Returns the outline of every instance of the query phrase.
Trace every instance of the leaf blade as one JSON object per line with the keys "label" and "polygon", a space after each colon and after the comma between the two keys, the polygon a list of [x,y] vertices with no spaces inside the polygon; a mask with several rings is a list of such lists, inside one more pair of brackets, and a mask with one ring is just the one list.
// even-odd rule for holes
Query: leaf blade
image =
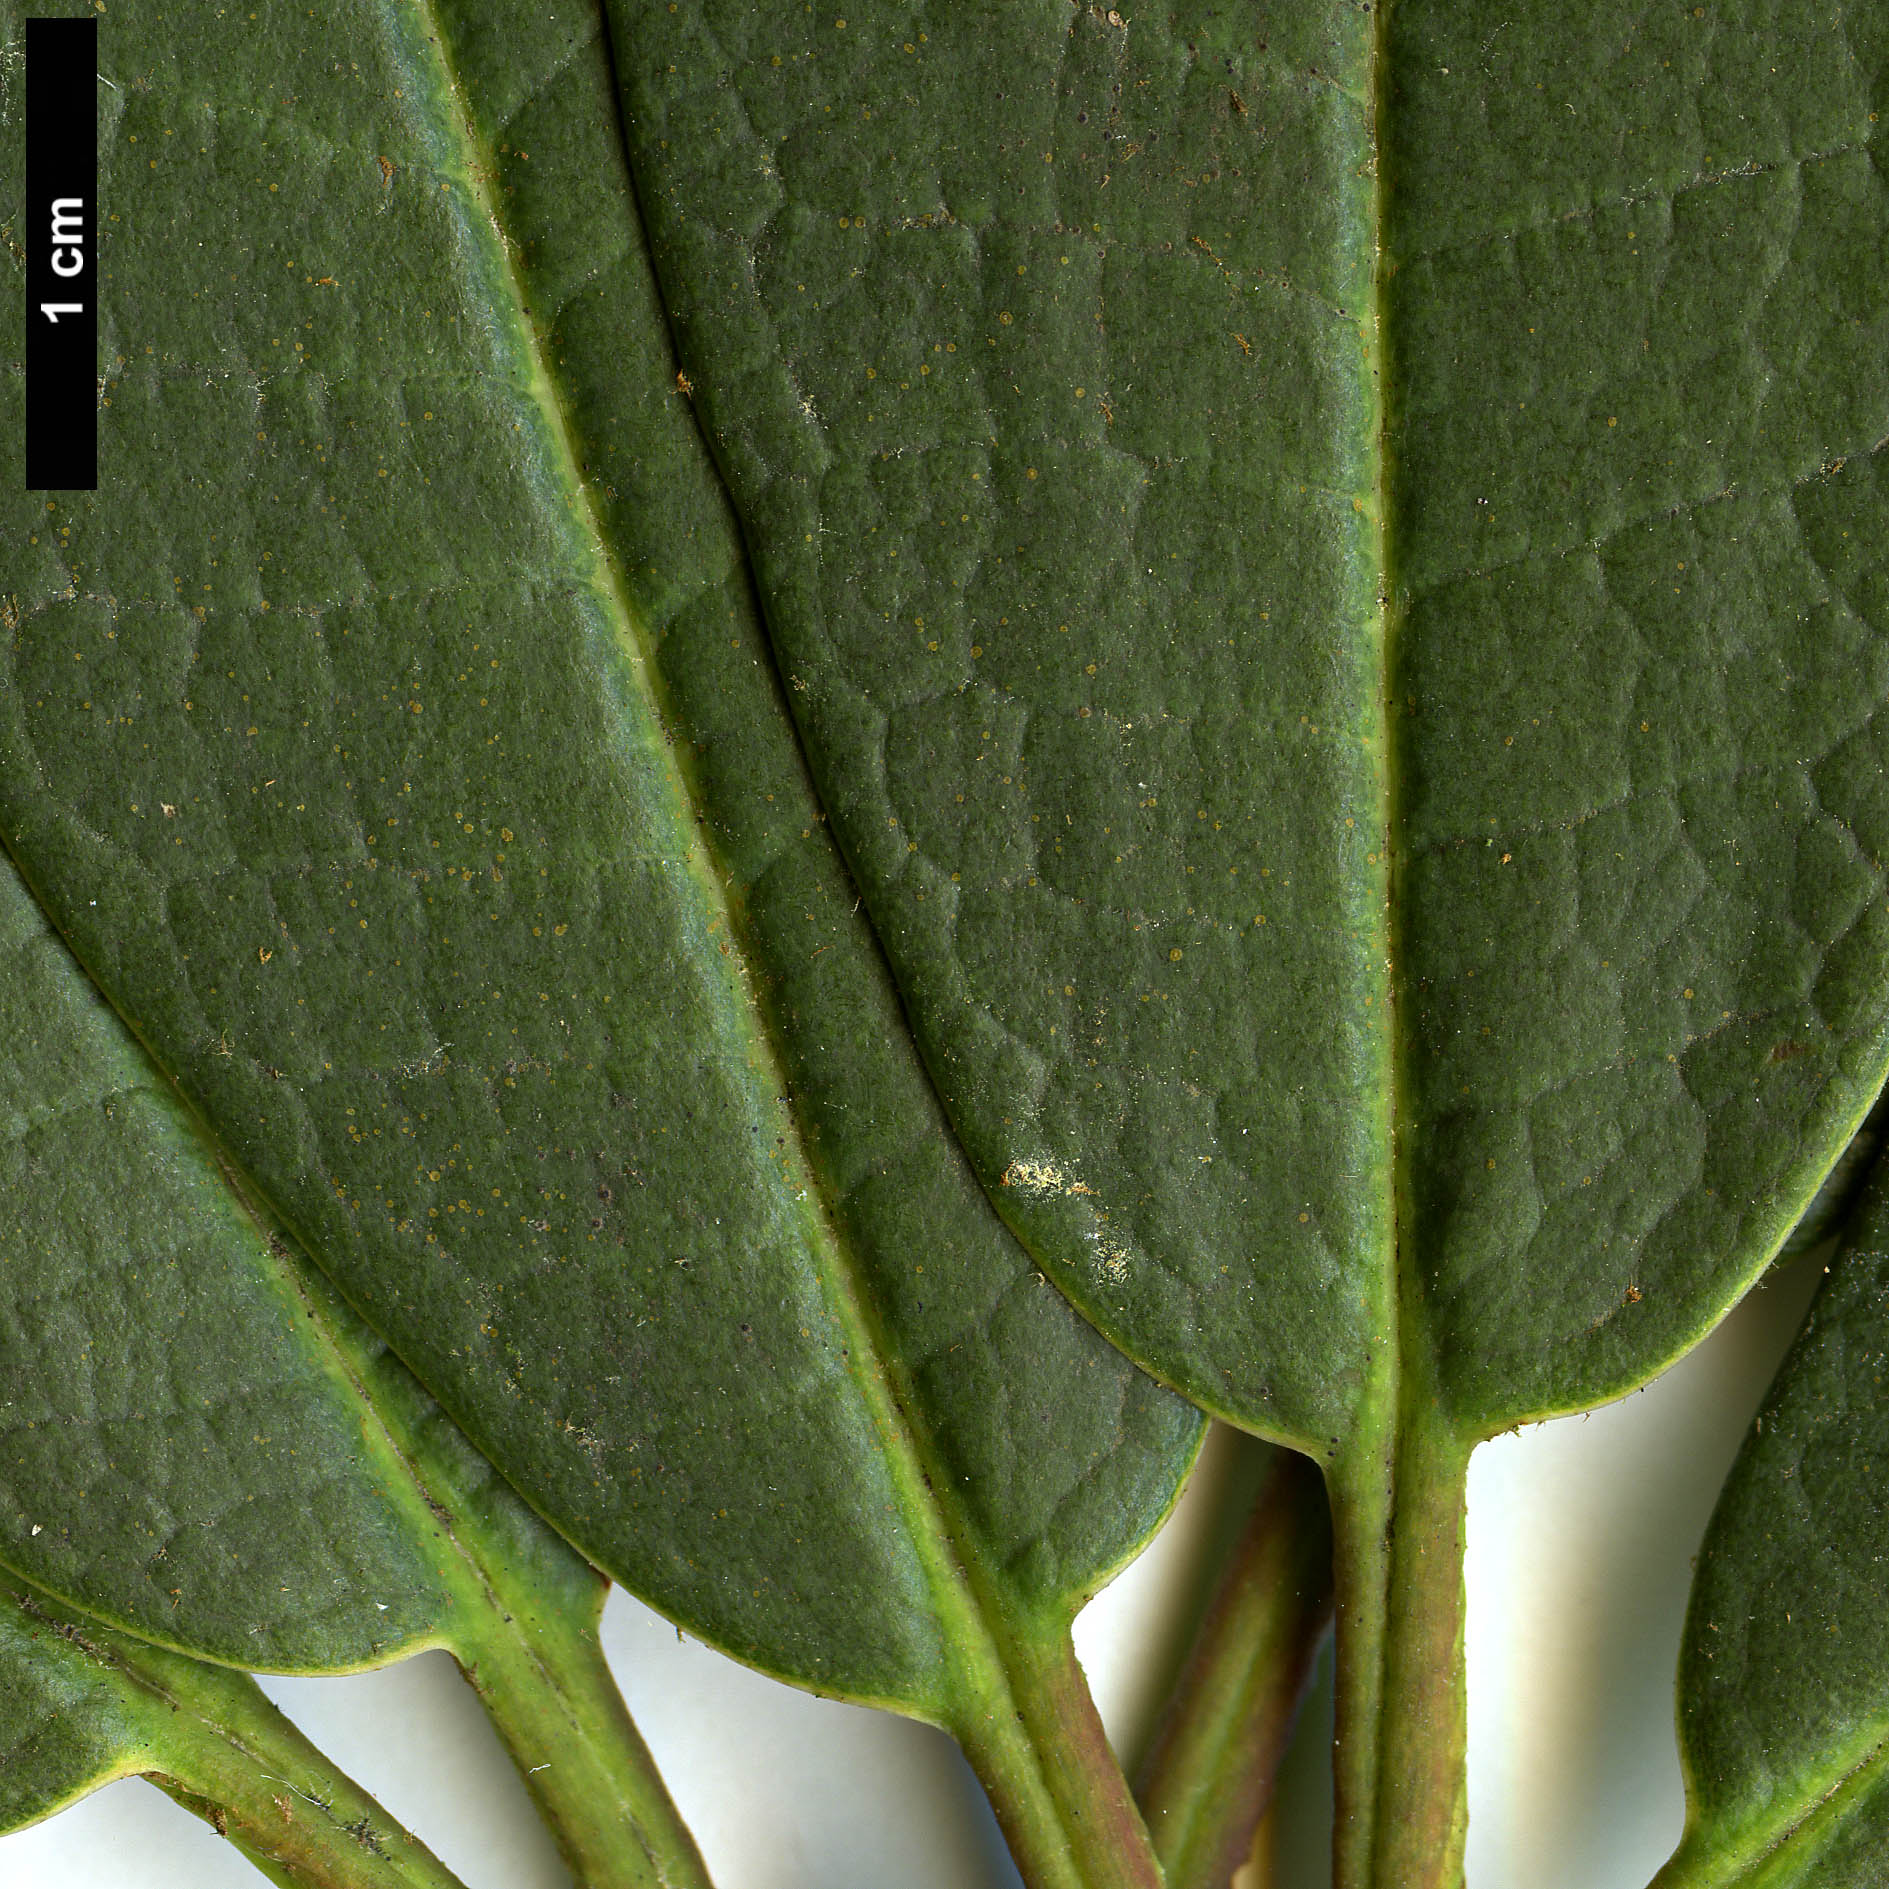
{"label": "leaf blade", "polygon": [[1833,584],[1799,512],[1826,503],[1818,469],[1865,439],[1889,392],[1834,309],[1855,291],[1860,232],[1818,151],[1868,138],[1874,26],[1860,16],[1782,64],[1753,16],[1727,15],[1722,36],[1676,15],[1609,58],[1609,32],[1550,22],[1482,48],[1496,14],[1468,8],[1403,15],[1393,140],[1410,185],[1396,200],[1390,297],[1405,379],[1396,447],[1409,619],[1402,635],[1409,726],[1404,863],[1416,1170],[1429,1179],[1413,1220],[1432,1324],[1458,1404],[1480,1432],[1617,1394],[1684,1350],[1766,1263],[1875,1096],[1884,1061],[1880,878],[1862,775],[1883,682],[1871,632]]}
{"label": "leaf blade", "polygon": [[[1770,1260],[1877,1093],[1889,1052],[1889,951],[1875,823],[1881,648],[1801,511],[1838,485],[1864,573],[1882,542],[1864,523],[1875,472],[1829,464],[1889,430],[1889,384],[1865,341],[1882,244],[1867,141],[1875,26],[1847,19],[1798,64],[1773,63],[1773,21],[1639,23],[1626,7],[1523,28],[1479,4],[1309,15],[1269,40],[1200,9],[1152,19],[1046,7],[975,10],[907,41],[887,21],[763,20],[712,0],[678,11],[617,0],[629,136],[682,356],[745,526],[802,738],[942,1094],[991,1198],[1075,1302],[1134,1357],[1217,1413],[1321,1456],[1334,1483],[1345,1657],[1340,1877],[1444,1881],[1460,1841],[1461,1468],[1481,1436],[1630,1389],[1692,1344]],[[1225,803],[1279,855],[1278,882],[1237,941],[1214,898],[1243,866],[1212,851]],[[1302,203],[1262,187],[1282,151],[1329,208],[1288,320],[1275,318]],[[1254,469],[1233,505],[1157,500],[1206,460]],[[1284,396],[1227,392],[1228,338]],[[1219,549],[1201,605],[1161,567]],[[1316,624],[1266,608],[1273,559]],[[1330,316],[1360,317],[1352,345],[1321,347]],[[1226,660],[1212,607],[1250,642]],[[1336,441],[1325,477],[1290,476]],[[1217,268],[1204,296],[1177,259]]]}
{"label": "leaf blade", "polygon": [[1884,1428],[1880,1380],[1889,1324],[1888,1212],[1880,1163],[1843,1233],[1811,1312],[1728,1476],[1699,1557],[1679,1674],[1679,1726],[1689,1797],[1686,1835],[1660,1882],[1860,1881],[1861,1858],[1879,1854],[1884,1752],[1889,1746],[1889,1651],[1882,1630],[1882,1522],[1875,1494]]}
{"label": "leaf blade", "polygon": [[[370,390],[347,353],[275,394],[297,449],[258,486],[232,463],[208,469],[233,505],[233,479],[286,515],[256,572],[202,606],[211,669],[182,688],[189,617],[149,668],[108,679],[137,697],[143,734],[192,765],[196,829],[143,829],[101,791],[98,746],[63,755],[48,737],[68,707],[31,665],[43,652],[16,636],[8,835],[105,982],[272,1208],[333,1271],[472,1432],[564,1529],[709,1639],[803,1681],[933,1716],[985,1713],[1010,1682],[972,1632],[951,1670],[941,1658],[934,1616],[1015,1610],[1020,1647],[1072,1607],[1161,1517],[1198,1441],[1199,1418],[1137,1378],[1050,1297],[941,1149],[928,1089],[872,1032],[897,1020],[888,992],[838,1017],[887,1088],[903,1083],[898,1133],[983,1275],[953,1318],[1000,1338],[960,1366],[928,1361],[931,1384],[910,1393],[971,1455],[1014,1469],[1003,1426],[986,1420],[993,1363],[1009,1388],[1032,1346],[1053,1353],[1032,1412],[1060,1427],[1055,1501],[989,1477],[980,1517],[913,1463],[911,1424],[879,1383],[871,1321],[803,1165],[774,1052],[727,936],[727,888],[697,837],[651,704],[639,626],[577,472],[566,400],[522,314],[517,259],[495,241],[480,120],[439,46],[397,9],[359,16],[385,165],[337,172],[296,238],[298,248],[336,255],[345,230],[356,277],[287,282],[299,316],[339,286],[361,330],[389,313],[396,258],[415,301],[460,333],[486,380],[472,394],[431,362],[430,330]],[[940,1505],[983,1528],[1000,1602],[964,1599]],[[424,902],[504,909],[507,943],[481,960],[459,919],[428,930]],[[352,796],[436,766],[431,807],[361,817]],[[324,72],[298,70],[292,133],[355,106]],[[533,1008],[528,963],[570,932],[559,1017]],[[665,1409],[677,1382],[714,1384],[735,1400],[732,1423],[703,1426],[692,1409]],[[393,691],[365,645],[399,625],[422,664]],[[497,1119],[498,1167],[461,1197],[453,1157]],[[484,1001],[524,1038],[489,1052],[453,1040],[446,1016],[484,1028]],[[870,1194],[885,1157],[838,1137],[845,1185]],[[445,638],[503,653],[499,680],[439,661]],[[653,1277],[626,1311],[626,1281],[599,1233],[617,1234]],[[622,1086],[598,1080],[608,1003],[639,1013],[610,1039]],[[607,1248],[575,1293],[542,1284],[589,1245]],[[430,1272],[428,1220],[451,1223],[462,1263]],[[547,830],[560,837],[539,876],[560,880],[540,917],[528,875]],[[694,1340],[678,1339],[698,1277],[720,1275]],[[114,575],[160,570],[137,541],[105,548]],[[373,1146],[427,1125],[411,1172]],[[148,406],[119,434],[122,465],[150,448]],[[263,652],[249,641],[265,607],[298,620]],[[435,403],[410,420],[397,397],[403,371]],[[521,1370],[551,1382],[523,1417],[513,1399]],[[480,722],[503,687],[511,712],[481,751]],[[311,479],[378,501],[308,504]],[[185,720],[268,699],[254,723]],[[151,918],[141,965],[113,928]],[[919,1290],[903,1312],[915,1344],[932,1336]],[[683,1160],[664,1157],[661,1136],[696,1120]],[[306,847],[297,826],[336,837],[339,857]],[[105,886],[93,876],[106,858],[138,865]],[[150,747],[122,751],[141,789]],[[513,523],[512,542],[482,538],[495,516]],[[576,130],[595,129],[593,100],[571,109]],[[484,22],[454,18],[463,50]]]}
{"label": "leaf blade", "polygon": [[191,1660],[73,1616],[49,1597],[9,1578],[0,1588],[0,1828],[12,1830],[44,1817],[105,1782],[139,1772],[236,1844],[272,1882],[329,1889],[368,1889],[377,1884],[404,1884],[410,1889],[461,1889],[457,1879],[417,1840],[301,1737],[247,1676]]}
{"label": "leaf blade", "polygon": [[[1178,182],[1156,203],[1102,196],[1096,152],[1112,109],[1159,115],[1188,87],[1182,141],[1205,146],[1234,118],[1223,96],[1185,78],[1183,41],[1233,28],[1113,28],[1099,17],[1036,6],[963,15],[907,54],[886,26],[757,28],[732,10],[618,7],[631,143],[682,354],[751,536],[769,621],[820,787],[907,999],[929,1065],[987,1189],[1090,1316],[1121,1335],[1120,1286],[1132,1270],[1145,1291],[1143,1358],[1212,1409],[1248,1412],[1277,1388],[1271,1433],[1307,1443],[1330,1430],[1321,1372],[1350,1381],[1382,1289],[1383,1226],[1335,1178],[1382,1141],[1371,1042],[1306,1043],[1305,1120],[1234,1122],[1286,1140],[1318,1200],[1285,1202],[1264,1163],[1242,1164],[1201,1099],[1238,1089],[1287,993],[1311,980],[1363,997],[1374,988],[1369,914],[1353,913],[1335,947],[1246,886],[1273,873],[1320,917],[1371,904],[1315,840],[1267,828],[1280,860],[1233,853],[1291,766],[1334,831],[1350,816],[1362,868],[1379,790],[1368,754],[1376,612],[1368,526],[1370,399],[1355,331],[1369,306],[1358,176],[1363,109],[1334,85],[1271,83],[1266,96],[1298,136],[1275,161],[1312,164],[1341,209],[1294,197],[1249,256],[1186,222]],[[1223,460],[1226,483],[1283,541],[1237,559],[1190,613],[1182,580],[1154,565],[1153,532],[1202,509]],[[1257,781],[1192,766],[1185,744],[1222,689],[1238,702],[1261,697],[1304,751],[1246,754]],[[1223,1250],[1266,1251],[1262,1215],[1329,1243],[1317,1293],[1264,1294],[1220,1271]],[[1285,673],[1262,681],[1249,646],[1228,655],[1200,619],[1277,600],[1296,625],[1269,642]],[[1356,81],[1365,52],[1356,30],[1337,21],[1301,28],[1312,60]],[[1185,843],[1214,854],[1203,908],[1184,911],[1157,848]],[[1253,407],[1240,324],[1286,353],[1273,382],[1286,416]],[[1130,256],[1144,233],[1169,239],[1141,282],[1090,229],[1093,208]],[[1097,335],[1104,273],[1131,305],[1122,341]],[[1141,614],[1178,608],[1186,641],[1134,640]],[[1104,107],[1118,59],[1158,102]],[[1227,164],[1223,223],[1264,186]],[[1325,613],[1347,626],[1336,652],[1309,640]],[[1287,510],[1302,483],[1321,495],[1310,521]],[[1178,1027],[1137,1001],[1190,1002]],[[1136,453],[1152,456],[1166,483],[1147,494]],[[1211,534],[1183,538],[1193,563],[1216,554]],[[737,73],[738,106],[718,102],[722,70]],[[935,554],[912,535],[922,516],[939,534]],[[1296,422],[1307,443],[1267,461]],[[1072,1047],[1095,1033],[1109,1039],[1100,1059]],[[1122,803],[1086,817],[1104,784]],[[873,116],[877,86],[906,102]],[[1326,121],[1349,112],[1350,150]]]}
{"label": "leaf blade", "polygon": [[6,1046],[0,1093],[9,1111],[0,1253],[11,1309],[3,1337],[12,1443],[0,1484],[8,1522],[0,1559],[67,1605],[168,1651],[139,1652],[107,1630],[51,1617],[28,1596],[21,1632],[7,1643],[10,1682],[19,1704],[56,1694],[75,1717],[70,1732],[25,1741],[22,1790],[51,1768],[69,1787],[33,1786],[39,1812],[132,1768],[146,1730],[191,1800],[235,1809],[245,1778],[166,1736],[168,1704],[148,1710],[146,1678],[163,1694],[192,1689],[269,1717],[234,1675],[193,1672],[193,1662],[322,1674],[379,1666],[429,1645],[449,1647],[480,1696],[578,1878],[700,1889],[703,1867],[610,1680],[595,1638],[605,1584],[505,1488],[413,1380],[230,1186],[198,1128],[52,933],[8,861],[0,861],[0,1020]]}
{"label": "leaf blade", "polygon": [[4,1560],[21,1574],[99,1617],[153,1639],[232,1663],[332,1671],[381,1663],[433,1641],[452,1601],[432,1565],[431,1531],[381,1491],[390,1465],[363,1448],[359,1413],[345,1394],[339,1363],[306,1333],[298,1294],[218,1175],[192,1126],[52,935],[9,863],[0,863],[0,925],[9,971],[0,984],[9,1065],[3,1087],[15,1120],[7,1144],[6,1274],[13,1311],[3,1329],[13,1438],[6,1474]]}

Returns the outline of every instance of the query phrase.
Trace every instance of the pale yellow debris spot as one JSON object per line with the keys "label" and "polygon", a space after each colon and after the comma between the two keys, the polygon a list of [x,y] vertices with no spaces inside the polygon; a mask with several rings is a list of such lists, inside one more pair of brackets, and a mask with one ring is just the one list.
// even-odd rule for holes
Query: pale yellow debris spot
{"label": "pale yellow debris spot", "polygon": [[1112,1284],[1120,1284],[1126,1281],[1131,1270],[1130,1255],[1124,1247],[1105,1232],[1098,1230],[1095,1236],[1097,1252],[1096,1273],[1098,1278]]}
{"label": "pale yellow debris spot", "polygon": [[1020,1158],[1009,1164],[1002,1177],[1002,1184],[1037,1196],[1059,1193],[1069,1196],[1092,1196],[1095,1190],[1080,1180],[1069,1180],[1054,1160]]}

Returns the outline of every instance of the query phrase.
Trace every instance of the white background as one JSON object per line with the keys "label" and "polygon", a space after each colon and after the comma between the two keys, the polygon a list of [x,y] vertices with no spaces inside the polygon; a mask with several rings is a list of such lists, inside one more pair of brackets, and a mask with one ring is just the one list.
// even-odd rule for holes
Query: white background
{"label": "white background", "polygon": [[[1815,1260],[1777,1275],[1693,1354],[1648,1388],[1604,1410],[1499,1438],[1475,1454],[1469,1492],[1470,1889],[1640,1889],[1677,1840],[1683,1811],[1671,1693],[1691,1565],[1720,1482],[1820,1274]],[[883,1715],[812,1699],[750,1672],[692,1642],[619,1592],[605,1614],[606,1651],[720,1889],[1016,1889],[976,1783],[942,1734]],[[313,1740],[431,1845],[470,1889],[568,1889],[569,1881],[473,1698],[444,1654],[428,1654],[377,1674],[330,1680],[264,1680],[265,1688]],[[1229,1488],[1239,1480],[1241,1439],[1217,1431],[1172,1522],[1146,1554],[1081,1616],[1077,1643],[1113,1739],[1132,1757],[1158,1709]],[[126,1780],[32,1830],[0,1840],[0,1889],[253,1889],[264,1880],[210,1830],[142,1781]],[[1274,1889],[1318,1889],[1328,1874],[1330,1646],[1280,1786]]]}

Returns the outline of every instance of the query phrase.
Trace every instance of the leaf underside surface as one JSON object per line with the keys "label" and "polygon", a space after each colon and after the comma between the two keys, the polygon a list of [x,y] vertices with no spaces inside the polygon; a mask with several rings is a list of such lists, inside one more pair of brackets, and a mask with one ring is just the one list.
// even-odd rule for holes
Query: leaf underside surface
{"label": "leaf underside surface", "polygon": [[[697,1889],[707,1878],[609,1681],[595,1637],[605,1583],[506,1486],[325,1279],[241,1196],[192,1117],[49,927],[8,860],[0,862],[0,1091],[10,1112],[0,1154],[0,1381],[9,1387],[0,1470],[5,1599],[0,1829],[35,1818],[125,1770],[151,1770],[174,1780],[187,1802],[274,1856],[269,1767],[315,1761],[249,1681],[220,1667],[333,1673],[378,1664],[433,1644],[454,1653],[551,1822],[578,1879]],[[349,1806],[303,1831],[317,1847],[382,1811],[348,1786]],[[401,1856],[425,1873],[438,1867],[400,1834]]]}
{"label": "leaf underside surface", "polygon": [[10,1388],[0,1474],[7,1565],[97,1617],[174,1646],[252,1669],[342,1669],[376,1663],[434,1639],[453,1602],[437,1568],[439,1528],[354,1394],[353,1380],[286,1263],[231,1194],[194,1125],[31,903],[10,864],[0,861],[0,1038],[9,1121],[0,1163],[1,1380]]}
{"label": "leaf underside surface", "polygon": [[1878,445],[1889,431],[1881,268],[1889,216],[1874,155],[1885,27],[1870,8],[1594,6],[1526,23],[1489,4],[1180,9],[1144,17],[1045,3],[862,20],[612,0],[638,181],[685,368],[737,503],[809,756],[956,1126],[1000,1209],[1105,1331],[1212,1410],[1330,1456],[1402,1353],[1454,1428],[1476,1434],[1618,1393],[1685,1348],[1769,1258],[1874,1095],[1884,1060],[1882,494]]}
{"label": "leaf underside surface", "polygon": [[[1203,1419],[1130,1366],[1066,1307],[988,1205],[947,1130],[781,708],[731,515],[682,397],[637,229],[600,19],[551,35],[528,9],[359,7],[321,23],[281,9],[241,23],[210,65],[163,20],[114,29],[104,70],[143,75],[108,95],[104,490],[15,508],[0,735],[0,827],[31,888],[263,1214],[294,1236],[500,1468],[590,1558],[708,1639],[802,1682],[950,1720],[982,1707],[1006,1660],[960,1624],[1052,1631],[1161,1519],[1196,1450]],[[194,279],[164,258],[199,241],[218,261]]]}
{"label": "leaf underside surface", "polygon": [[1692,1812],[1685,1841],[1660,1884],[1816,1885],[1816,1889],[1859,1889],[1879,1881],[1889,1826],[1884,1756],[1889,1747],[1889,1528],[1881,1494],[1889,1441],[1889,1178],[1879,1166],[1848,1225],[1803,1332],[1781,1370],[1727,1481],[1699,1558],[1680,1673],[1680,1734]]}
{"label": "leaf underside surface", "polygon": [[[219,21],[213,40],[154,17],[105,29],[101,492],[9,497],[0,678],[0,835],[43,912],[151,1059],[136,1108],[201,1138],[257,1220],[299,1244],[500,1471],[588,1558],[711,1641],[797,1681],[965,1725],[1009,1714],[1022,1667],[1160,1520],[1197,1447],[1201,1417],[1110,1349],[1052,1290],[1197,1405],[1341,1465],[1421,1454],[1623,1391],[1687,1348],[1768,1261],[1869,1106],[1889,1055],[1884,743],[1888,210],[1874,144],[1889,74],[1882,10],[1762,0],[1648,14],[1619,0],[1518,22],[1487,1],[1123,12],[1054,0],[776,14],[726,0],[606,0],[600,11],[368,0]],[[0,1560],[48,1557],[21,1502],[0,1511]]]}
{"label": "leaf underside surface", "polygon": [[157,1702],[65,1635],[32,1597],[4,1587],[0,1592],[0,1829],[11,1830],[49,1815],[99,1786],[147,1767],[159,1739]]}

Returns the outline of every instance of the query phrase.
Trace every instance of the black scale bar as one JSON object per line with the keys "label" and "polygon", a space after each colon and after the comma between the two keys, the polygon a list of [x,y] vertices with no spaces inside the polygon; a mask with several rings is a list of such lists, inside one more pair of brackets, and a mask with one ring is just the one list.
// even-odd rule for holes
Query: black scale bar
{"label": "black scale bar", "polygon": [[25,23],[26,173],[26,484],[29,489],[97,489],[97,22],[87,19],[28,19]]}

